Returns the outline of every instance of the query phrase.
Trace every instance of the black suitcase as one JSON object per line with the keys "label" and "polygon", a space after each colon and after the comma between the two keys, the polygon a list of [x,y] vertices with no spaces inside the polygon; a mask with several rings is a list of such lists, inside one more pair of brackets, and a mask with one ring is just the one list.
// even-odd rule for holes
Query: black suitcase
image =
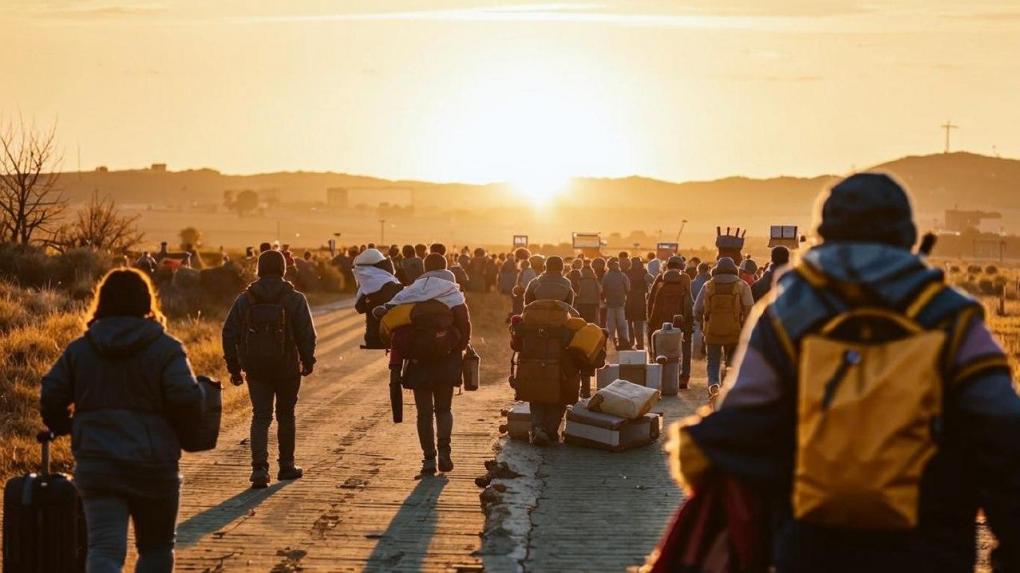
{"label": "black suitcase", "polygon": [[68,475],[50,472],[49,449],[50,434],[42,433],[39,437],[42,447],[41,474],[34,473],[10,479],[5,485],[3,515],[3,573],[72,573],[85,571],[87,544],[86,526],[81,499]]}

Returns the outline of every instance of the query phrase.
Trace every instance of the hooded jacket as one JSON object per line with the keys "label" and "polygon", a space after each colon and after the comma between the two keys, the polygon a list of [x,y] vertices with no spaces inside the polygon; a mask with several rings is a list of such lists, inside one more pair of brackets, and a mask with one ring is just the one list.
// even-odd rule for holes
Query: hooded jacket
{"label": "hooded jacket", "polygon": [[499,293],[506,295],[511,295],[517,279],[518,272],[512,259],[508,259],[501,264],[498,277]]}
{"label": "hooded jacket", "polygon": [[529,304],[537,300],[555,300],[564,302],[572,306],[574,302],[574,292],[570,280],[558,272],[554,272],[546,271],[528,284],[526,290],[524,298],[525,305]]}
{"label": "hooded jacket", "polygon": [[249,293],[261,302],[280,301],[284,307],[288,324],[291,329],[291,336],[288,341],[291,346],[288,350],[285,360],[273,377],[288,378],[299,378],[302,365],[309,367],[315,364],[316,333],[310,310],[305,295],[296,290],[293,284],[278,277],[270,276],[261,278],[249,285],[245,292],[238,296],[232,306],[224,323],[222,331],[222,342],[225,362],[228,370],[232,375],[239,374],[246,369],[241,356],[241,350],[245,329],[244,321],[251,303],[248,298]]}
{"label": "hooded jacket", "polygon": [[596,276],[595,271],[590,267],[585,267],[580,270],[581,275],[578,286],[575,302],[578,305],[598,305],[601,300],[602,290],[600,282]]}
{"label": "hooded jacket", "polygon": [[[793,519],[790,505],[797,427],[797,367],[789,356],[800,340],[839,313],[855,307],[832,288],[819,288],[798,272],[785,272],[778,280],[777,296],[767,304],[756,307],[720,399],[719,411],[682,430],[680,453],[687,482],[697,484],[699,465],[728,473],[754,485],[775,509],[775,557],[778,571],[851,571],[889,572],[912,571],[971,572],[975,564],[975,514],[981,508],[1000,543],[993,558],[1001,560],[1002,571],[1020,570],[1020,429],[1020,399],[1013,387],[1006,357],[984,324],[980,304],[954,288],[945,288],[921,308],[916,320],[935,329],[947,323],[960,335],[955,353],[947,358],[946,382],[955,390],[947,391],[937,453],[928,463],[921,483],[920,522],[916,528],[899,532],[838,529],[815,526]],[[810,250],[803,261],[833,284],[842,284],[866,297],[869,305],[901,310],[912,303],[927,285],[943,281],[942,273],[905,249],[870,243],[832,242]],[[956,319],[971,316],[965,324]]]}
{"label": "hooded jacket", "polygon": [[618,267],[614,265],[607,271],[602,280],[602,289],[607,307],[614,308],[624,307],[627,301],[627,296],[631,288],[630,279]]}
{"label": "hooded jacket", "polygon": [[683,329],[686,333],[690,333],[693,325],[693,299],[691,293],[690,279],[687,274],[680,270],[668,268],[665,272],[656,277],[648,297],[648,311],[650,331],[656,331],[666,322],[672,323],[674,315],[684,315]]}
{"label": "hooded jacket", "polygon": [[717,267],[713,272],[712,278],[706,282],[699,292],[693,308],[694,320],[699,324],[703,324],[710,297],[715,294],[715,285],[724,284],[733,284],[741,300],[743,320],[747,320],[754,302],[749,285],[737,275],[736,268],[730,269],[721,269]]}
{"label": "hooded jacket", "polygon": [[[178,463],[181,451],[177,430],[201,416],[202,395],[181,342],[166,333],[162,325],[152,320],[133,317],[109,317],[91,323],[85,335],[72,342],[42,380],[40,404],[43,421],[56,435],[71,433],[72,449],[76,461],[75,480],[84,489],[110,488],[144,496],[158,496],[179,485]],[[68,412],[73,403],[74,416]]]}

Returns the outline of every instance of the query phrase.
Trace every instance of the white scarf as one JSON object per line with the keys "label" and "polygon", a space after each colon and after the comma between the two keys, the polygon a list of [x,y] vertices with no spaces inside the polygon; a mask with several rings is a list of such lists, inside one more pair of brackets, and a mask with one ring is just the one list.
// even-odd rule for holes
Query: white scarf
{"label": "white scarf", "polygon": [[451,308],[465,304],[466,300],[452,272],[445,270],[431,271],[422,275],[416,281],[399,292],[386,305],[393,306],[403,304],[424,302],[430,300],[437,300]]}
{"label": "white scarf", "polygon": [[393,283],[400,284],[398,279],[392,274],[378,267],[365,265],[367,266],[354,266],[353,271],[358,285],[357,298],[378,292],[388,283]]}

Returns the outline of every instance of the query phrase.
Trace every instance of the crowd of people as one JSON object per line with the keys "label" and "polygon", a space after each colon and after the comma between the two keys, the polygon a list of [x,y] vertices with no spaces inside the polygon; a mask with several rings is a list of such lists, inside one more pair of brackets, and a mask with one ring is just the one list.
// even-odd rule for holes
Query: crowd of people
{"label": "crowd of people", "polygon": [[[652,332],[668,323],[684,331],[680,387],[688,387],[693,355],[705,353],[708,384],[722,384],[724,364],[730,368],[717,411],[680,428],[675,455],[685,484],[697,494],[734,480],[764,501],[754,506],[755,526],[771,541],[764,557],[740,570],[815,571],[970,571],[975,561],[975,515],[981,510],[999,541],[994,557],[1001,571],[1020,571],[1020,403],[1004,353],[983,324],[980,303],[945,285],[943,275],[912,251],[917,235],[907,194],[887,176],[866,174],[848,178],[825,194],[817,233],[822,242],[793,266],[787,248],[775,247],[766,266],[745,257],[686,258],[679,253],[618,254],[608,257],[546,257],[523,248],[505,254],[466,249],[451,253],[443,243],[379,247],[369,244],[342,250],[333,262],[356,289],[356,309],[365,315],[365,347],[391,349],[391,382],[414,391],[423,475],[452,471],[452,396],[462,381],[464,355],[471,342],[471,318],[464,293],[500,292],[510,299],[512,317],[537,301],[559,301],[607,331],[616,349],[646,349]],[[196,417],[202,398],[182,344],[167,333],[149,275],[132,268],[111,271],[96,289],[86,333],[70,345],[42,381],[42,418],[53,434],[72,434],[76,481],[83,498],[88,527],[88,572],[120,571],[125,560],[128,519],[135,521],[139,571],[171,571],[180,485],[178,432]],[[293,262],[287,251],[266,243],[253,253],[258,277],[234,301],[222,328],[223,356],[233,384],[247,384],[252,408],[250,436],[252,488],[270,484],[268,432],[275,413],[278,435],[277,480],[301,479],[304,470],[295,463],[295,410],[302,378],[314,373],[316,333],[306,297],[286,278]],[[534,441],[541,446],[557,441],[564,405],[539,405],[532,410]],[[662,545],[658,571],[681,570],[686,553]],[[398,308],[411,306],[409,337],[387,328]],[[867,401],[875,379],[886,385],[872,391],[882,400]],[[739,545],[756,536],[728,539]]]}

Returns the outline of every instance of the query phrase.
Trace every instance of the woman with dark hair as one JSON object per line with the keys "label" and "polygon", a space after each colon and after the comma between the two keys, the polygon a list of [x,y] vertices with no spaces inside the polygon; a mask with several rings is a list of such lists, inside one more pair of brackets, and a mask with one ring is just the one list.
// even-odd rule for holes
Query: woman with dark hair
{"label": "woman with dark hair", "polygon": [[179,432],[201,417],[202,395],[181,342],[166,333],[152,284],[146,275],[134,269],[116,269],[107,274],[96,289],[85,334],[72,342],[42,380],[41,412],[44,423],[54,435],[71,434],[75,462],[74,479],[82,495],[88,531],[88,573],[121,571],[126,556],[128,520],[134,523],[139,572],[168,572],[173,570],[173,550],[181,481],[178,466],[181,450]]}

